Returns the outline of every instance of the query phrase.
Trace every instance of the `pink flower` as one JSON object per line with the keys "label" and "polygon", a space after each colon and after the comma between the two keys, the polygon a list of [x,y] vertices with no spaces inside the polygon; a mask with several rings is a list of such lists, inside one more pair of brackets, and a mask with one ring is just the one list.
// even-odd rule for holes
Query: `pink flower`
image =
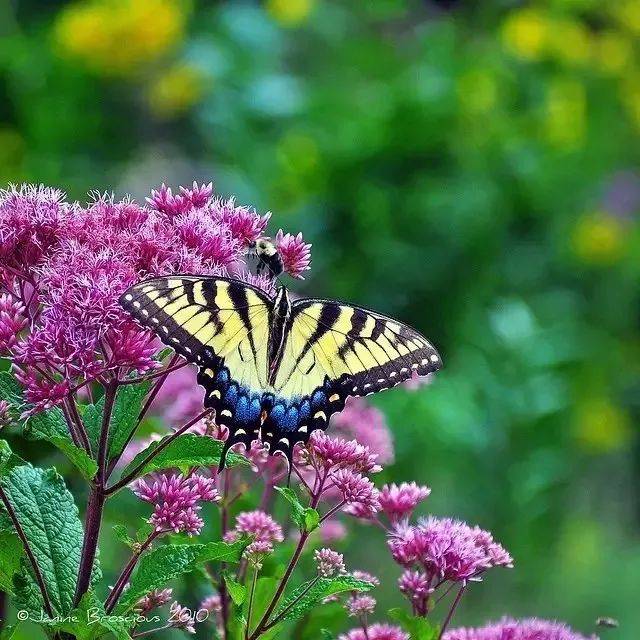
{"label": "pink flower", "polygon": [[0,296],[0,352],[6,353],[11,351],[17,343],[20,332],[27,326],[28,322],[25,316],[25,310],[22,304],[5,293]]}
{"label": "pink flower", "polygon": [[311,244],[305,243],[300,232],[295,236],[288,233],[285,235],[281,229],[277,233],[274,242],[283,261],[285,271],[290,275],[296,278],[304,279],[302,275],[305,271],[310,269],[311,257]]}
{"label": "pink flower", "polygon": [[365,594],[357,594],[349,597],[345,603],[345,607],[349,615],[353,617],[362,617],[372,613],[375,610],[376,602],[375,598]]}
{"label": "pink flower", "polygon": [[258,569],[262,567],[262,562],[265,556],[273,553],[274,549],[271,541],[257,539],[250,543],[243,552],[243,554],[250,564]]}
{"label": "pink flower", "polygon": [[195,634],[195,622],[192,611],[188,608],[181,605],[175,600],[170,607],[170,618],[172,627],[181,629],[191,634]]}
{"label": "pink flower", "polygon": [[199,208],[204,207],[209,201],[213,192],[213,183],[203,184],[200,187],[195,180],[190,188],[180,187],[181,196],[190,203],[192,207]]}
{"label": "pink flower", "polygon": [[405,570],[400,578],[398,582],[399,589],[411,602],[414,608],[419,615],[426,615],[427,611],[427,600],[433,589],[430,584],[430,579],[424,572],[420,571]]}
{"label": "pink flower", "polygon": [[370,452],[368,448],[360,444],[354,440],[348,441],[328,436],[325,432],[317,430],[312,435],[309,441],[308,450],[311,463],[317,467],[327,469],[349,468],[355,471],[368,472],[379,471],[380,467],[376,463],[376,456]]}
{"label": "pink flower", "polygon": [[269,221],[272,213],[268,213],[263,216],[259,216],[254,209],[248,207],[236,205],[235,200],[232,198],[225,200],[217,198],[212,202],[210,212],[213,219],[229,227],[232,236],[238,240],[245,247],[247,247],[261,236]]}
{"label": "pink flower", "polygon": [[[151,191],[151,197],[146,198],[146,202],[154,209],[169,216],[175,216],[186,212],[192,205],[191,199],[185,196],[188,194],[184,191],[182,196],[178,194],[174,195],[171,188],[162,183],[159,189]],[[194,181],[194,186],[197,184]]]}
{"label": "pink flower", "polygon": [[324,543],[330,543],[342,540],[347,536],[347,530],[344,524],[338,520],[333,518],[329,518],[323,522],[320,528],[320,537]]}
{"label": "pink flower", "polygon": [[0,402],[0,429],[1,429],[11,424],[12,420],[9,402],[2,400]]}
{"label": "pink flower", "polygon": [[69,394],[70,388],[67,380],[57,382],[52,379],[45,378],[37,374],[33,369],[26,371],[16,368],[15,373],[16,377],[25,388],[25,400],[34,407],[25,412],[25,416],[46,409],[58,404]]}
{"label": "pink flower", "polygon": [[369,626],[366,633],[362,628],[357,628],[339,636],[337,640],[409,640],[409,635],[396,626],[381,624],[374,624]]}
{"label": "pink flower", "polygon": [[314,559],[316,563],[318,574],[322,577],[331,577],[336,574],[340,574],[345,572],[345,568],[343,555],[327,548],[323,548],[314,552]]}
{"label": "pink flower", "polygon": [[166,589],[157,589],[148,593],[142,598],[138,602],[135,607],[135,611],[143,615],[169,602],[172,596],[172,591],[171,587]]}
{"label": "pink flower", "polygon": [[465,523],[447,518],[430,517],[420,521],[417,526],[405,526],[397,527],[390,537],[388,543],[394,560],[406,568],[419,567],[425,572],[431,585],[445,581],[462,582],[477,580],[486,569],[497,566],[512,567],[512,558],[498,543],[494,542],[491,534],[476,527],[472,528]]}
{"label": "pink flower", "polygon": [[236,517],[235,532],[239,534],[247,534],[255,537],[255,541],[268,542],[282,542],[284,538],[281,527],[270,515],[263,511],[259,510],[255,510],[250,512],[242,512]]}
{"label": "pink flower", "polygon": [[490,623],[482,627],[474,628],[461,628],[448,630],[443,636],[443,640],[597,640],[597,636],[593,635],[587,637],[573,630],[564,623],[533,618],[517,620],[506,617],[497,622]]}
{"label": "pink flower", "polygon": [[379,508],[378,492],[371,481],[367,478],[349,469],[341,469],[333,473],[331,477],[335,486],[341,495],[344,502],[348,505],[357,505],[361,508],[368,509],[374,514]]}
{"label": "pink flower", "polygon": [[221,598],[219,594],[214,594],[207,597],[201,601],[200,605],[200,609],[208,611],[210,613],[218,612],[222,610]]}
{"label": "pink flower", "polygon": [[367,572],[358,570],[352,572],[352,576],[357,579],[360,580],[371,583],[374,586],[379,586],[380,582],[378,578]]}
{"label": "pink flower", "polygon": [[140,499],[155,504],[154,512],[149,521],[160,532],[173,531],[177,533],[184,532],[190,535],[199,534],[204,524],[197,514],[200,508],[199,502],[203,501],[216,502],[220,500],[220,496],[214,486],[214,480],[197,474],[187,477],[175,474],[170,476],[160,476],[149,484],[142,478],[134,482],[132,486],[133,491]]}
{"label": "pink flower", "polygon": [[415,507],[424,499],[429,496],[431,490],[425,486],[419,486],[414,482],[409,483],[403,483],[399,486],[395,484],[384,485],[380,492],[379,497],[381,508],[391,521],[396,521],[411,514]]}
{"label": "pink flower", "polygon": [[376,459],[379,464],[391,464],[394,459],[394,452],[392,436],[383,413],[371,405],[363,398],[348,398],[343,411],[334,415],[331,421],[331,427],[344,437],[353,438],[362,445],[366,446],[371,453],[376,455]]}

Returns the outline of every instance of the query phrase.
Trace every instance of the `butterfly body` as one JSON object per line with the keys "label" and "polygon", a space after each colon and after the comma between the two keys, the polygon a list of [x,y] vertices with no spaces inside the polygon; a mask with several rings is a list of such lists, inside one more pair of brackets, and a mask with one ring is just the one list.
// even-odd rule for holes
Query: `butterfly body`
{"label": "butterfly body", "polygon": [[347,397],[366,395],[394,386],[415,374],[424,375],[440,368],[441,360],[433,346],[415,330],[381,314],[334,300],[302,299],[292,301],[286,288],[280,286],[274,299],[256,288],[238,280],[216,277],[173,276],[145,281],[133,286],[121,298],[121,305],[144,326],[155,331],[161,340],[198,367],[197,381],[205,390],[204,405],[215,410],[217,423],[228,427],[230,433],[225,446],[242,443],[248,448],[255,439],[267,443],[271,453],[281,452],[290,460],[294,444],[307,441],[314,429],[325,429],[331,415],[343,409]]}

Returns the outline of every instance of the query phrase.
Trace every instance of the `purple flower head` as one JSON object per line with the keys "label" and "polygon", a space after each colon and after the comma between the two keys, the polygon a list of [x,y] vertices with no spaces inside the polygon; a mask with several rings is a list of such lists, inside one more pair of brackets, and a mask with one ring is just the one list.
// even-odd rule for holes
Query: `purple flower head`
{"label": "purple flower head", "polygon": [[311,257],[311,244],[305,243],[300,232],[295,236],[288,233],[285,235],[281,229],[277,233],[274,242],[283,261],[284,269],[289,275],[299,279],[304,279],[302,274],[306,271],[310,269]]}
{"label": "purple flower head", "polygon": [[443,640],[597,640],[597,636],[593,635],[587,637],[573,630],[567,625],[561,622],[544,620],[533,618],[517,620],[506,617],[497,622],[490,623],[482,627],[474,628],[461,628],[448,630],[443,636]]}
{"label": "purple flower head", "polygon": [[396,626],[381,624],[374,624],[369,626],[366,633],[362,628],[357,628],[339,636],[337,640],[409,640],[409,635]]}
{"label": "purple flower head", "polygon": [[203,501],[214,502],[219,501],[220,497],[214,486],[214,480],[197,474],[186,477],[178,474],[169,476],[161,475],[149,483],[144,479],[139,479],[133,483],[132,488],[135,494],[141,499],[155,505],[154,512],[149,521],[160,532],[184,532],[190,535],[199,534],[204,524],[197,514],[200,508],[199,502]]}
{"label": "purple flower head", "polygon": [[398,581],[399,590],[409,599],[416,612],[421,615],[426,615],[427,611],[427,601],[429,596],[433,591],[429,578],[426,573],[419,571],[405,570]]}
{"label": "purple flower head", "polygon": [[355,471],[366,472],[380,471],[380,467],[376,463],[377,456],[371,453],[369,449],[354,440],[348,441],[338,438],[334,438],[317,429],[311,436],[308,446],[308,453],[311,464],[317,468],[330,469],[334,470],[348,468]]}
{"label": "purple flower head", "polygon": [[19,189],[12,186],[5,190],[0,190],[0,264],[25,275],[29,274],[32,268],[40,263],[48,251],[57,245],[63,230],[65,220],[72,206],[64,203],[65,193],[39,185],[23,185]]}
{"label": "purple flower head", "polygon": [[180,187],[180,192],[182,197],[189,202],[192,207],[197,208],[204,207],[209,201],[213,193],[213,183],[203,184],[199,186],[195,180],[190,188]]}
{"label": "purple flower head", "polygon": [[27,326],[28,322],[25,316],[25,309],[21,303],[8,295],[2,294],[0,297],[0,353],[5,354],[10,353],[17,343],[20,332]]}
{"label": "purple flower head", "polygon": [[[174,195],[171,188],[163,184],[156,190],[151,190],[151,196],[146,198],[146,202],[154,209],[162,213],[172,217],[182,214],[191,208],[192,204],[191,200],[187,195],[186,189],[180,194]],[[194,181],[194,186],[197,184]]]}
{"label": "purple flower head", "polygon": [[243,553],[244,556],[250,564],[258,569],[262,567],[262,561],[266,555],[272,554],[274,550],[273,547],[272,542],[265,540],[255,540],[246,547]]}
{"label": "purple flower head", "polygon": [[225,200],[216,197],[211,204],[211,215],[213,219],[228,227],[233,237],[237,239],[243,247],[247,247],[253,242],[257,240],[263,233],[272,214],[268,213],[263,216],[259,216],[255,210],[245,206],[238,206],[233,198]]}
{"label": "purple flower head", "polygon": [[379,494],[379,499],[382,511],[387,515],[392,522],[395,522],[402,518],[409,516],[420,502],[430,495],[431,490],[425,486],[419,486],[414,482],[409,483],[403,483],[399,486],[395,484],[384,485]]}
{"label": "purple flower head", "polygon": [[0,429],[1,429],[11,424],[12,420],[9,403],[4,400],[0,400]]}
{"label": "purple flower head", "polygon": [[166,589],[157,589],[148,593],[142,598],[138,602],[135,607],[135,611],[143,615],[151,611],[156,608],[160,607],[169,602],[172,596],[172,591],[171,587]]}
{"label": "purple flower head", "polygon": [[213,594],[203,599],[200,604],[199,608],[207,611],[210,613],[219,612],[222,608],[221,598],[219,594]]}
{"label": "purple flower head", "polygon": [[331,475],[331,477],[336,488],[346,504],[369,510],[371,513],[375,513],[379,508],[378,492],[371,481],[367,478],[349,469],[340,469]]}
{"label": "purple flower head", "polygon": [[318,573],[321,577],[331,577],[336,574],[341,574],[345,572],[345,568],[343,555],[327,548],[323,548],[314,552],[314,560],[315,560]]}
{"label": "purple flower head", "polygon": [[181,605],[175,600],[170,607],[170,619],[173,621],[171,625],[172,627],[181,629],[190,634],[195,634],[195,622],[193,616],[193,612],[188,608]]}
{"label": "purple flower head", "polygon": [[446,581],[463,582],[480,579],[481,574],[487,569],[496,566],[512,566],[511,556],[495,541],[489,533],[480,529],[452,519],[430,517],[420,521],[417,526],[398,526],[391,535],[388,542],[394,560],[406,568],[419,567],[428,577],[430,586]]}
{"label": "purple flower head", "polygon": [[380,580],[375,576],[367,572],[358,570],[352,572],[352,576],[357,579],[360,580],[371,583],[374,586],[379,586]]}
{"label": "purple flower head", "polygon": [[332,421],[332,426],[342,437],[353,438],[359,443],[367,447],[372,454],[376,455],[376,459],[379,464],[391,464],[394,459],[394,451],[392,437],[383,413],[371,405],[363,398],[349,398],[342,412],[333,416]]}
{"label": "purple flower head", "polygon": [[259,510],[255,510],[250,512],[242,512],[236,517],[235,532],[238,534],[244,534],[253,536],[256,541],[272,543],[273,542],[282,542],[284,538],[281,526],[266,512]]}
{"label": "purple flower head", "polygon": [[374,612],[376,604],[375,598],[366,594],[355,594],[348,598],[345,603],[345,607],[349,615],[353,617],[363,617]]}
{"label": "purple flower head", "polygon": [[335,518],[329,518],[323,522],[320,528],[320,535],[322,542],[327,544],[343,540],[347,535],[347,530],[344,524]]}

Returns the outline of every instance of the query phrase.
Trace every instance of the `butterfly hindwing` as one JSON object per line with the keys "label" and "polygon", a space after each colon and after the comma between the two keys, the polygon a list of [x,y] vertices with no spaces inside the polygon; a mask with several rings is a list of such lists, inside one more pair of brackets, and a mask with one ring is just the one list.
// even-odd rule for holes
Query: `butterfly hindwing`
{"label": "butterfly hindwing", "polygon": [[435,348],[415,330],[386,316],[361,308],[329,300],[303,299],[293,303],[291,322],[285,339],[284,354],[274,381],[274,394],[268,418],[263,427],[263,439],[269,441],[272,451],[280,450],[286,453],[298,441],[306,441],[313,430],[326,428],[330,416],[342,410],[348,396],[361,396],[392,387],[416,375],[425,375],[440,368],[441,360]]}
{"label": "butterfly hindwing", "polygon": [[175,276],[145,281],[129,289],[121,298],[121,305],[141,323],[154,331],[162,341],[199,368],[198,383],[205,388],[204,406],[216,410],[216,421],[229,429],[228,447],[240,441],[250,446],[252,440],[258,438],[261,416],[261,401],[267,374],[267,349],[271,319],[272,301],[261,291],[240,281],[222,278]]}

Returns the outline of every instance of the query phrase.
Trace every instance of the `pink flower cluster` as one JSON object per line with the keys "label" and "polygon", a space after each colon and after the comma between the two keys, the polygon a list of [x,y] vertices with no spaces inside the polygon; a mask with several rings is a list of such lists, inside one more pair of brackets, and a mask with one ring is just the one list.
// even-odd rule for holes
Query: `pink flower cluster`
{"label": "pink flower cluster", "polygon": [[593,635],[587,637],[573,630],[564,623],[533,618],[517,620],[506,617],[497,622],[488,624],[482,627],[474,628],[460,628],[447,631],[443,636],[443,640],[597,640],[597,636]]}
{"label": "pink flower cluster", "polygon": [[214,479],[196,474],[185,476],[175,474],[170,476],[163,475],[147,481],[143,478],[136,481],[132,486],[134,493],[141,499],[154,505],[154,512],[149,521],[155,527],[157,532],[184,532],[191,536],[199,534],[204,524],[198,513],[200,509],[200,502],[216,502],[220,500],[220,496],[214,486]]}
{"label": "pink flower cluster", "polygon": [[354,629],[345,634],[340,635],[338,640],[409,640],[409,635],[396,626],[384,624],[374,624],[365,629],[361,628]]}
{"label": "pink flower cluster", "polygon": [[471,527],[463,522],[447,518],[429,517],[420,521],[414,526],[405,523],[397,526],[390,536],[388,542],[393,559],[405,569],[399,581],[400,590],[409,598],[416,612],[424,615],[428,610],[429,595],[446,582],[460,583],[464,584],[472,580],[478,580],[487,569],[498,566],[513,567],[513,560],[500,544],[494,541],[490,533],[477,527]]}
{"label": "pink flower cluster", "polygon": [[[126,198],[119,201],[108,195],[97,195],[85,206],[68,202],[62,192],[40,186],[24,186],[0,191],[0,331],[0,353],[10,356],[22,371],[19,377],[26,388],[27,399],[37,410],[61,402],[70,391],[87,381],[115,371],[136,370],[142,372],[156,366],[156,342],[149,333],[141,331],[118,305],[119,295],[132,284],[152,275],[176,273],[227,274],[244,277],[240,266],[249,245],[263,233],[271,215],[259,215],[252,209],[215,196],[211,185],[194,185],[175,194],[164,185],[149,197],[144,207]],[[309,247],[300,236],[279,235],[286,266],[296,278],[309,267]]]}

